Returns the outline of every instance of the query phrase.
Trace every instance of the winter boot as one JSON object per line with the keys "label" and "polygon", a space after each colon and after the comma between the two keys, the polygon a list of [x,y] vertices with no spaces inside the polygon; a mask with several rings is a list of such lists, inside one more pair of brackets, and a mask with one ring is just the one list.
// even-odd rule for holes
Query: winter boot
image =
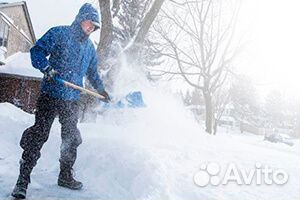
{"label": "winter boot", "polygon": [[17,199],[25,199],[26,197],[26,192],[28,185],[30,182],[30,175],[33,168],[33,165],[29,165],[29,163],[25,162],[22,158],[20,161],[20,173],[16,184],[11,195]]}
{"label": "winter boot", "polygon": [[74,190],[80,190],[83,186],[84,185],[80,182],[75,180],[72,173],[72,169],[63,169],[62,171],[61,169],[58,180],[58,184],[59,186],[68,188]]}
{"label": "winter boot", "polygon": [[26,197],[26,192],[28,185],[30,181],[29,179],[26,179],[20,175],[19,176],[19,177],[15,186],[11,195],[15,198],[18,199],[25,199]]}

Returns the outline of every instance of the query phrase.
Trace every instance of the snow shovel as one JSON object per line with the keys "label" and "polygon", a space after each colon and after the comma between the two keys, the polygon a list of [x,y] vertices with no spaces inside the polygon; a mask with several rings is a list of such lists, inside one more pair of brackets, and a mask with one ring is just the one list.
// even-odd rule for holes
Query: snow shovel
{"label": "snow shovel", "polygon": [[[143,100],[142,93],[139,91],[135,91],[126,95],[126,97],[122,100],[118,101],[113,107],[117,108],[121,108],[128,107],[135,108],[146,107],[146,106]],[[105,102],[105,97],[97,93],[84,88],[80,86],[74,84],[70,82],[64,80],[60,78],[56,77],[55,80],[56,81],[59,83],[69,87],[73,88],[90,95],[95,97],[99,99],[105,103],[105,107],[111,107],[112,105]]]}

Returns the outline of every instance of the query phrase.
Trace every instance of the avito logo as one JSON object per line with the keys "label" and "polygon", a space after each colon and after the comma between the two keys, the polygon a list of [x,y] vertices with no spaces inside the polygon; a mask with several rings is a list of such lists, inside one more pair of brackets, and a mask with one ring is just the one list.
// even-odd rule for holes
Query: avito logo
{"label": "avito logo", "polygon": [[200,171],[194,175],[194,180],[195,184],[201,187],[205,187],[209,184],[214,186],[223,185],[227,185],[230,181],[239,185],[248,185],[253,184],[259,185],[264,184],[269,185],[273,184],[282,185],[288,182],[289,175],[285,170],[281,169],[273,169],[267,165],[263,166],[261,163],[256,163],[254,168],[249,170],[239,168],[235,163],[229,163],[222,172],[220,165],[214,162],[211,162],[207,164],[202,164],[200,167]]}

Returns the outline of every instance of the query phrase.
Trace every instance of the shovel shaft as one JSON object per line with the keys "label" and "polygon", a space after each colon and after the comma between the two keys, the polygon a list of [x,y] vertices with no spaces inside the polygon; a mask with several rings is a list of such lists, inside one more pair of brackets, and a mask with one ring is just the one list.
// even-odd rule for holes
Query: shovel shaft
{"label": "shovel shaft", "polygon": [[60,79],[58,81],[63,84],[74,89],[76,89],[80,91],[90,95],[98,98],[102,100],[106,98],[105,97],[97,93],[84,88],[79,86],[67,81]]}

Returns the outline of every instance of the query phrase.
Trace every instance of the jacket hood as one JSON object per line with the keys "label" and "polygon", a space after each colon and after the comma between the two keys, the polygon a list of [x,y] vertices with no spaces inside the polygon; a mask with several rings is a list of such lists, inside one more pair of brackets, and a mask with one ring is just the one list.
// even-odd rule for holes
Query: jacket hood
{"label": "jacket hood", "polygon": [[76,17],[75,22],[79,23],[85,20],[90,20],[94,23],[100,24],[99,21],[99,15],[97,11],[91,4],[87,3],[86,3],[80,8],[79,12]]}
{"label": "jacket hood", "polygon": [[82,23],[80,22],[87,20],[91,20],[94,25],[95,25],[96,29],[99,28],[100,28],[99,15],[97,10],[89,3],[85,3],[80,9],[74,21],[71,26],[75,33],[77,37],[81,40],[88,38],[88,37],[83,31],[80,24]]}

